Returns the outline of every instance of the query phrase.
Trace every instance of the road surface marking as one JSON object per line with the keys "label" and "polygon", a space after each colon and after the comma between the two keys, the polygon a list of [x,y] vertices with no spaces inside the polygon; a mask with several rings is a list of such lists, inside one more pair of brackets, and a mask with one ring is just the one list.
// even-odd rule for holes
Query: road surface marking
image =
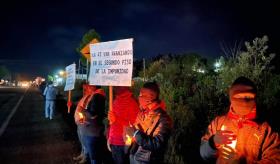
{"label": "road surface marking", "polygon": [[24,93],[20,98],[16,105],[15,106],[12,110],[9,115],[1,126],[0,131],[0,138],[6,129],[11,119],[15,113],[23,99],[28,89],[29,88],[27,88]]}

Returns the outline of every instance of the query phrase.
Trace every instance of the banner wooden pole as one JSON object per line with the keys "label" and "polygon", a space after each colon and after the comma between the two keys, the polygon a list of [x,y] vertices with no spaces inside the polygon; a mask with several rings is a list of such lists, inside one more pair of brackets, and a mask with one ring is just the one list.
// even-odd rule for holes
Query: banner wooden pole
{"label": "banner wooden pole", "polygon": [[109,111],[112,111],[113,97],[113,86],[109,86]]}
{"label": "banner wooden pole", "polygon": [[67,105],[68,109],[68,113],[70,113],[70,110],[72,105],[71,98],[71,90],[69,90],[68,93],[68,100]]}

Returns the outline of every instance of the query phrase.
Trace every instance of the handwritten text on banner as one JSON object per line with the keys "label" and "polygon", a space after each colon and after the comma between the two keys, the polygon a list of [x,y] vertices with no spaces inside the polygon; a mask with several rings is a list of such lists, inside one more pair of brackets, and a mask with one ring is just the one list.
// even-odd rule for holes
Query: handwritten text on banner
{"label": "handwritten text on banner", "polygon": [[132,73],[133,67],[133,48],[132,44],[134,39],[125,39],[123,40],[111,41],[107,42],[103,42],[90,45],[91,63],[89,81],[91,85],[112,86],[131,86]]}
{"label": "handwritten text on banner", "polygon": [[75,85],[76,73],[76,64],[72,64],[66,67],[66,76],[67,76],[66,80],[66,84],[64,90],[65,91],[73,90]]}

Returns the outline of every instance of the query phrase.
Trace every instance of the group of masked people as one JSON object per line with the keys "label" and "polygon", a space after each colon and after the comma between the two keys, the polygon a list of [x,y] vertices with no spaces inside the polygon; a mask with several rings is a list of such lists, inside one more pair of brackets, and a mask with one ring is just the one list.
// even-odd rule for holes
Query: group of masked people
{"label": "group of masked people", "polygon": [[[108,111],[107,115],[109,123],[107,129],[106,137],[107,141],[107,149],[111,152],[113,163],[121,164],[126,163],[161,163],[168,138],[170,135],[172,127],[172,123],[171,119],[167,113],[165,107],[164,102],[159,99],[160,95],[160,89],[156,82],[148,82],[144,84],[139,93],[138,100],[134,97],[130,87],[118,86],[114,87],[114,98],[112,108],[113,109]],[[106,99],[105,92],[98,86],[83,84],[83,96],[78,103],[75,112],[74,116],[77,127],[77,131],[81,146],[81,154],[73,159],[80,163],[88,163],[95,164],[104,163],[104,154],[102,138],[104,137],[104,129],[105,129],[103,121],[106,116],[105,111],[105,103]]]}
{"label": "group of masked people", "polygon": [[[102,145],[102,137],[104,137],[104,126],[103,119],[107,116],[109,122],[105,136],[107,141],[107,148],[111,153],[113,163],[120,164],[128,163],[133,164],[163,163],[163,159],[164,153],[167,147],[168,139],[172,132],[172,121],[170,117],[167,113],[164,101],[160,99],[160,90],[157,82],[147,82],[141,87],[138,99],[134,98],[133,94],[130,87],[114,87],[114,97],[112,109],[105,113],[105,92],[99,87],[86,84],[83,86],[84,94],[77,106],[75,113],[75,121],[77,125],[77,131],[82,149],[80,156],[73,158],[79,163],[87,163],[95,164],[104,163],[101,158],[104,158],[104,145]],[[266,121],[261,120],[258,114],[256,102],[257,94],[257,89],[254,83],[249,79],[245,77],[239,77],[233,83],[229,90],[230,105],[228,113],[222,116],[218,116],[210,123],[205,134],[201,139],[200,152],[201,158],[208,162],[224,164],[247,163],[280,163],[280,141],[279,134],[273,131]]]}

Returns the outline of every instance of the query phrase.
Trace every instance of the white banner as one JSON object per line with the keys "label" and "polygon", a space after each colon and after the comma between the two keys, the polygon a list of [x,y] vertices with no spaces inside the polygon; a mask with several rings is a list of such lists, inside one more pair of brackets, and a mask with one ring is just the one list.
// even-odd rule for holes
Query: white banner
{"label": "white banner", "polygon": [[66,82],[64,90],[65,91],[73,90],[75,85],[76,73],[76,64],[72,64],[66,67]]}
{"label": "white banner", "polygon": [[132,75],[133,67],[133,44],[132,46],[133,39],[126,39],[122,40],[112,41],[107,42],[103,42],[90,45],[91,63],[89,79],[89,83],[92,85],[109,86],[131,86]]}

